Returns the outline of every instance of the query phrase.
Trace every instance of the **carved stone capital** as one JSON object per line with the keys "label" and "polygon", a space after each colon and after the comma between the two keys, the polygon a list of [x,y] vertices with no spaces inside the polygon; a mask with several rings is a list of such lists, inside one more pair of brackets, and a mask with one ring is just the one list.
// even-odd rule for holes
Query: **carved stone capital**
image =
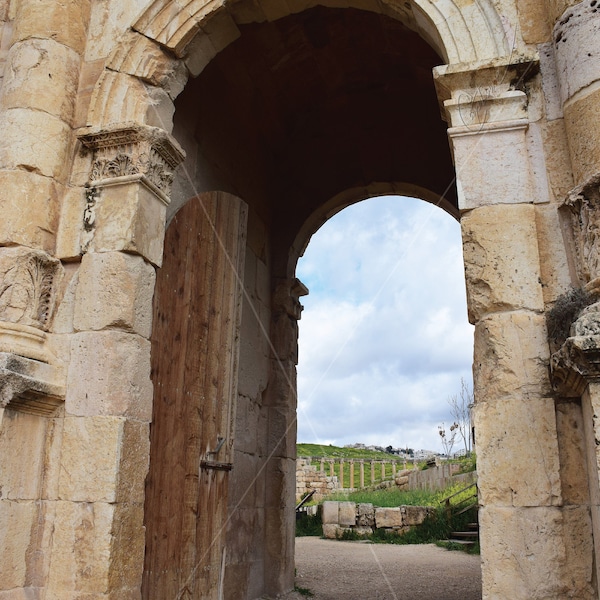
{"label": "carved stone capital", "polygon": [[485,64],[471,64],[466,68],[461,65],[447,65],[434,68],[434,79],[442,110],[450,127],[450,134],[465,131],[477,132],[486,127],[493,129],[495,124],[510,122],[512,127],[523,126],[522,121],[526,124],[528,99],[525,91],[527,81],[539,73],[539,61],[533,57],[523,57],[511,63],[503,60],[489,62]]}
{"label": "carved stone capital", "polygon": [[46,332],[49,327],[55,303],[55,291],[62,272],[61,262],[43,252],[23,247],[0,248],[0,321],[38,329]]}
{"label": "carved stone capital", "polygon": [[175,169],[184,159],[185,153],[173,138],[160,128],[132,124],[127,124],[116,128],[85,131],[78,136],[84,150],[93,152],[93,160],[89,178],[91,187],[101,187],[118,183],[122,181],[130,181],[134,178],[140,179],[168,204]]}
{"label": "carved stone capital", "polygon": [[559,350],[551,356],[550,366],[553,388],[564,397],[580,397],[590,381],[600,382],[600,304],[597,303],[586,308],[572,326],[571,331],[572,336],[567,339]]}
{"label": "carved stone capital", "polygon": [[563,210],[568,216],[571,238],[578,276],[581,282],[592,292],[597,291],[600,274],[600,173],[585,183],[573,189],[568,195],[563,205]]}

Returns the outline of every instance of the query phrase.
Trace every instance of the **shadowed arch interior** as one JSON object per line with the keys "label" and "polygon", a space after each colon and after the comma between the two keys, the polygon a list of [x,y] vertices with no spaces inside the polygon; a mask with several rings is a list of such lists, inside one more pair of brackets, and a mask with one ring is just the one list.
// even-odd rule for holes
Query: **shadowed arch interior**
{"label": "shadowed arch interior", "polygon": [[274,21],[240,26],[241,37],[220,53],[196,79],[191,81],[177,100],[174,133],[179,140],[193,135],[197,144],[197,179],[205,189],[222,189],[245,199],[267,223],[273,224],[282,247],[291,246],[300,225],[324,202],[347,189],[365,187],[377,182],[401,182],[429,190],[433,196],[456,208],[456,190],[449,146],[433,84],[432,68],[443,61],[417,34],[390,17],[360,10],[316,8]]}

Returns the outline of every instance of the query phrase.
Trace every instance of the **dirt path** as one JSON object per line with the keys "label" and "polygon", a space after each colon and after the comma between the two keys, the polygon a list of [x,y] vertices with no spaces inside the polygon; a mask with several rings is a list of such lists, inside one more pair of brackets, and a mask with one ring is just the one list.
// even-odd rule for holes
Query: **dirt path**
{"label": "dirt path", "polygon": [[[480,558],[460,552],[451,552],[433,545],[407,546],[326,540],[314,537],[296,538],[296,584],[313,592],[313,600],[481,600],[481,581]],[[294,600],[302,598],[298,593],[285,599]]]}

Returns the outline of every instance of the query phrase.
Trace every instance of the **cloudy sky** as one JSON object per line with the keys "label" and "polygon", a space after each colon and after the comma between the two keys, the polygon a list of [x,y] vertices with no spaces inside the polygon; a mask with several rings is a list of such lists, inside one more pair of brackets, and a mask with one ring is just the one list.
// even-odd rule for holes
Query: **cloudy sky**
{"label": "cloudy sky", "polygon": [[304,306],[300,327],[298,442],[343,445],[358,442],[378,445],[442,451],[437,425],[451,423],[448,397],[459,392],[462,377],[471,384],[473,330],[467,319],[459,224],[444,211],[423,201],[398,197],[381,197],[358,203],[337,214],[315,234],[298,266],[297,275],[311,292],[301,300]]}

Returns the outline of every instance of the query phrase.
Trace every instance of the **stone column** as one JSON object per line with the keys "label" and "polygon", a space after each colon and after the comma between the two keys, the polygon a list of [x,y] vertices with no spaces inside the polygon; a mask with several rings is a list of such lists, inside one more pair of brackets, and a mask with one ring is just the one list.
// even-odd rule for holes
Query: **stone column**
{"label": "stone column", "polygon": [[320,463],[320,471],[321,473],[325,473],[325,462],[324,458],[321,458]]}
{"label": "stone column", "polygon": [[471,72],[443,67],[436,70],[438,91],[446,111],[456,167],[470,321],[475,325],[474,365],[475,425],[477,431],[483,589],[483,598],[558,599],[574,586],[568,574],[569,567],[578,568],[579,557],[574,557],[565,527],[567,515],[563,510],[555,405],[548,375],[549,354],[544,309],[536,203],[548,201],[537,164],[542,160],[529,135],[533,120],[539,118],[534,111],[535,86],[528,87],[531,97],[521,90],[536,71],[535,63],[524,61],[517,65],[501,64]]}
{"label": "stone column", "polygon": [[371,485],[374,485],[375,481],[375,463],[372,459],[370,462],[370,475]]}
{"label": "stone column", "polygon": [[12,5],[16,12],[10,28],[4,27],[3,52],[6,56],[0,101],[0,200],[2,206],[0,225],[0,453],[5,458],[0,466],[0,544],[3,549],[3,567],[0,574],[0,595],[35,595],[46,585],[50,559],[49,549],[55,514],[59,471],[56,465],[62,426],[59,416],[65,393],[65,375],[63,363],[68,357],[68,343],[61,345],[52,335],[54,311],[64,274],[63,266],[54,258],[60,209],[70,165],[71,133],[80,67],[80,56],[84,52],[89,1],[56,3],[52,0],[23,0]]}
{"label": "stone column", "polygon": [[382,481],[385,480],[386,474],[386,463],[387,462],[383,461],[381,463],[381,473]]}
{"label": "stone column", "polygon": [[351,458],[349,462],[350,468],[350,488],[353,489],[354,489],[354,460],[352,459]]}
{"label": "stone column", "polygon": [[361,489],[365,487],[365,476],[364,461],[362,458],[359,463],[360,471],[360,487]]}
{"label": "stone column", "polygon": [[12,41],[7,54],[0,106],[0,190],[3,212],[0,222],[0,246],[18,244],[52,253],[55,248],[60,205],[69,171],[72,143],[71,134],[82,54],[85,48],[87,22],[89,10],[89,1],[56,3],[52,0],[23,0],[17,4],[17,11],[12,26]]}
{"label": "stone column", "polygon": [[265,578],[266,594],[275,596],[291,589],[294,581],[295,504],[294,500],[296,443],[296,368],[298,357],[298,322],[302,309],[299,298],[309,292],[298,279],[277,279],[274,283],[272,307],[271,333],[273,353],[271,357],[271,377],[264,397],[268,423],[268,433],[266,453],[270,458],[267,465],[266,476],[265,533]]}
{"label": "stone column", "polygon": [[562,108],[573,169],[573,174],[576,185],[585,185],[600,175],[600,29],[600,14],[596,3],[587,1],[575,3],[564,12],[557,21],[553,31],[553,43],[551,49],[555,57]]}
{"label": "stone column", "polygon": [[329,460],[330,474],[331,477],[335,477],[334,462],[333,460]]}
{"label": "stone column", "polygon": [[344,489],[344,459],[340,459],[339,464],[339,484],[341,489]]}
{"label": "stone column", "polygon": [[74,300],[73,335],[67,381],[64,426],[60,455],[59,500],[54,521],[49,592],[54,597],[67,597],[76,592],[92,595],[119,593],[139,594],[144,556],[144,485],[149,459],[149,425],[152,415],[152,384],[150,378],[150,343],[155,267],[161,264],[166,212],[173,170],[184,155],[163,130],[143,127],[116,127],[111,130],[87,132],[79,138],[91,162],[83,222],[81,245],[85,252],[82,258]]}

